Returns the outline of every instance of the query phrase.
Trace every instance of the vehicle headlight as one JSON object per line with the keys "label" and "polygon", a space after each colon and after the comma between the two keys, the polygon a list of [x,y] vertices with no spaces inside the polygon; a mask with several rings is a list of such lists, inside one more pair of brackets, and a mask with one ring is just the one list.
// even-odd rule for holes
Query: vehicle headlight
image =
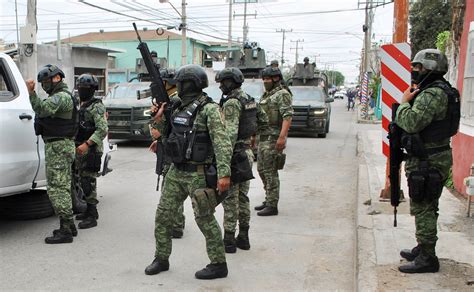
{"label": "vehicle headlight", "polygon": [[152,112],[151,109],[145,109],[143,112],[143,116],[147,116],[150,117]]}
{"label": "vehicle headlight", "polygon": [[313,114],[316,115],[324,115],[326,113],[326,109],[316,109],[318,110],[314,110]]}

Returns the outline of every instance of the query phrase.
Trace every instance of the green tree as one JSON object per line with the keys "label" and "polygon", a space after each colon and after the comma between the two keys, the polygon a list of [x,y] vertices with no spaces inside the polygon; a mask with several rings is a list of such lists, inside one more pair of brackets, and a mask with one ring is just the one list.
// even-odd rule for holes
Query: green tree
{"label": "green tree", "polygon": [[345,77],[341,72],[337,71],[332,71],[330,70],[325,72],[328,76],[329,80],[329,84],[330,86],[332,85],[339,86],[344,85]]}
{"label": "green tree", "polygon": [[409,20],[411,28],[409,33],[412,46],[412,53],[413,57],[419,50],[430,48],[435,48],[437,40],[438,34],[444,31],[448,31],[451,29],[452,17],[451,1],[443,0],[419,0],[414,2],[410,5]]}

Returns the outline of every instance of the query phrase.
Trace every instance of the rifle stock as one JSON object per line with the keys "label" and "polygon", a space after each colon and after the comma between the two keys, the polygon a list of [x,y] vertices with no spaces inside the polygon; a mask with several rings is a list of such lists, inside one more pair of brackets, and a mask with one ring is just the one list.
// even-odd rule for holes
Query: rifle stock
{"label": "rifle stock", "polygon": [[392,106],[392,120],[389,126],[389,131],[390,157],[390,171],[389,176],[390,182],[391,204],[394,208],[394,226],[397,227],[397,208],[400,202],[400,169],[404,154],[402,149],[401,144],[402,129],[395,123],[397,108],[401,105],[395,102]]}

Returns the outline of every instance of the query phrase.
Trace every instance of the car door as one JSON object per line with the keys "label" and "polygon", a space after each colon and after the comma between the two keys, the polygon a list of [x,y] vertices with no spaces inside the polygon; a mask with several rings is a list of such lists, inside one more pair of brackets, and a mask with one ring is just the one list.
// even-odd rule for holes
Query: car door
{"label": "car door", "polygon": [[[34,123],[34,113],[29,102],[29,98],[26,86],[18,69],[10,57],[4,54],[0,54],[0,196],[3,196],[30,190],[35,176],[40,185],[45,185],[44,158],[44,146],[42,139],[38,139],[34,132],[33,121]],[[43,162],[39,165],[40,157]]]}

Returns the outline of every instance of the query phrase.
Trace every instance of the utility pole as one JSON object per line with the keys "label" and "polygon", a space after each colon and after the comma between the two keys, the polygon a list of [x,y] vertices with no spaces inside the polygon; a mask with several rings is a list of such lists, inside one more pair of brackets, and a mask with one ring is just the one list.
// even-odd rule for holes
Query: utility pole
{"label": "utility pole", "polygon": [[186,44],[187,40],[186,33],[186,25],[187,27],[186,20],[186,0],[182,0],[182,6],[181,21],[182,21],[180,26],[182,31],[181,42],[182,40],[182,54],[181,65],[183,65],[187,64],[187,54],[186,49],[187,51]]}
{"label": "utility pole", "polygon": [[282,48],[281,61],[281,65],[283,68],[284,60],[284,52],[285,36],[286,32],[292,32],[292,29],[287,30],[282,28],[283,29],[277,30],[275,31],[277,32],[281,32],[282,34]]}
{"label": "utility pole", "polygon": [[295,41],[291,40],[289,41],[292,42],[296,43],[296,47],[295,48],[291,48],[290,46],[290,50],[295,49],[295,64],[297,64],[298,63],[299,55],[298,56],[299,49],[303,49],[303,47],[299,47],[299,43],[302,42],[304,42],[304,39],[301,40],[299,39]]}
{"label": "utility pole", "polygon": [[228,50],[231,50],[232,44],[232,5],[234,0],[229,0],[229,13],[228,30]]}
{"label": "utility pole", "polygon": [[60,29],[60,22],[58,19],[57,30],[57,45],[56,43],[57,49],[57,58],[60,62],[62,59],[61,50],[61,46]]}
{"label": "utility pole", "polygon": [[393,37],[392,42],[395,43],[407,42],[408,28],[408,0],[394,0],[394,18]]}
{"label": "utility pole", "polygon": [[[248,43],[248,32],[247,15],[250,16],[254,16],[256,19],[257,14],[256,11],[252,14],[248,14],[247,11],[247,4],[250,3],[256,3],[259,1],[257,0],[244,0],[243,1],[244,5],[244,13],[242,14],[234,14],[234,17],[238,16],[242,16],[244,17],[243,26],[243,41],[244,45],[247,41]],[[238,3],[243,0],[237,1],[235,2]],[[230,0],[228,1],[233,1],[231,0]]]}
{"label": "utility pole", "polygon": [[27,5],[27,18],[26,25],[20,29],[20,40],[21,46],[20,63],[20,70],[25,80],[30,79],[36,80],[37,68],[37,46],[36,42],[37,26],[36,12],[37,2],[36,0],[28,0]]}

